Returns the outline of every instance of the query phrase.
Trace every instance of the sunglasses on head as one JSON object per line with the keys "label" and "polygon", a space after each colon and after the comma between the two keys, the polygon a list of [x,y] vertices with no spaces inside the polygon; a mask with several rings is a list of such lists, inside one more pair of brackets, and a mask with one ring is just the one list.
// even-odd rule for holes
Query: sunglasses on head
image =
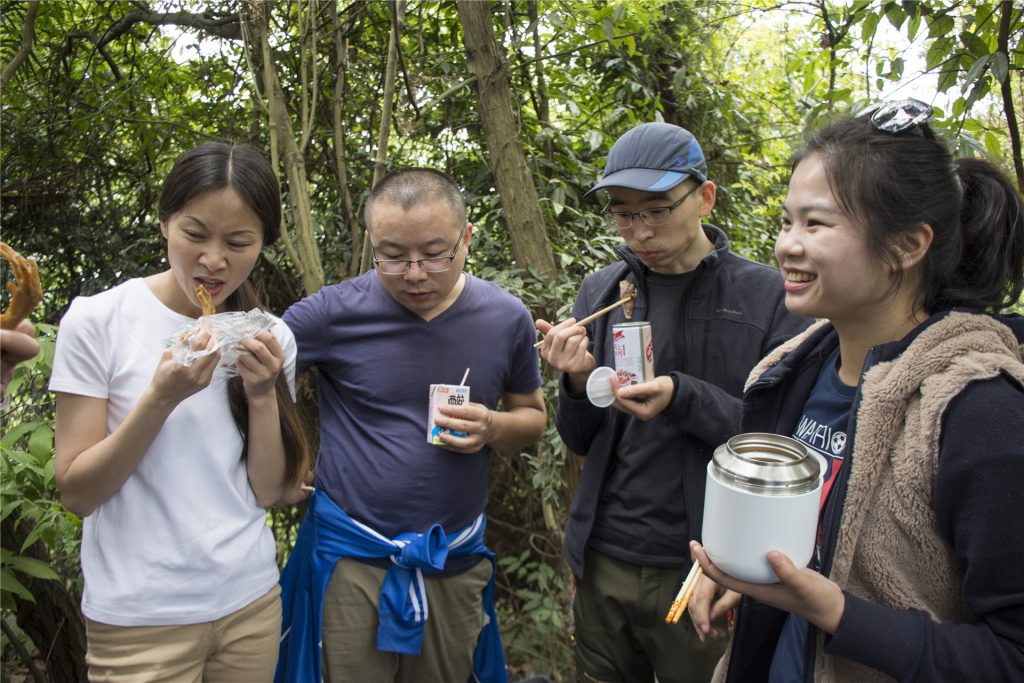
{"label": "sunglasses on head", "polygon": [[[927,123],[933,113],[933,109],[930,105],[912,98],[884,103],[878,106],[871,112],[870,121],[875,128],[881,131],[892,134],[898,134],[917,126]],[[922,131],[926,130],[922,126]]]}

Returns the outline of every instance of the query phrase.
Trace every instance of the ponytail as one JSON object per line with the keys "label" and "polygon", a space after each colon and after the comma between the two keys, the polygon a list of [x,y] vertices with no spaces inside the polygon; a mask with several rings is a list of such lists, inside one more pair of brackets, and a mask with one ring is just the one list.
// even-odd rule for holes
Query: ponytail
{"label": "ponytail", "polygon": [[932,306],[937,309],[965,306],[998,312],[1019,302],[1024,285],[1024,216],[1021,197],[1005,174],[990,162],[976,158],[963,158],[956,161],[956,174],[964,191],[960,219],[961,256],[946,285],[934,290]]}

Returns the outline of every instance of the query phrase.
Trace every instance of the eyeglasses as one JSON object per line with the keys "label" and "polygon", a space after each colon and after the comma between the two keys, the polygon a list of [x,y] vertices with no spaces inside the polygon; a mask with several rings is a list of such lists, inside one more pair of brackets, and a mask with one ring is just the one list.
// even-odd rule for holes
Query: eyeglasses
{"label": "eyeglasses", "polygon": [[915,126],[926,123],[931,117],[934,109],[929,105],[913,98],[903,100],[885,103],[877,107],[871,115],[870,122],[879,130],[892,134],[899,134]]}
{"label": "eyeglasses", "polygon": [[603,210],[601,215],[607,222],[615,227],[620,231],[627,231],[632,229],[634,217],[639,217],[643,223],[649,227],[656,227],[668,223],[672,211],[679,206],[704,185],[704,183],[700,183],[687,192],[670,206],[650,208],[636,212]]}
{"label": "eyeglasses", "polygon": [[382,274],[389,275],[402,275],[409,271],[414,263],[426,273],[439,273],[448,271],[455,256],[461,244],[465,229],[464,225],[450,255],[424,258],[416,260],[386,259],[377,259],[374,255],[373,262]]}

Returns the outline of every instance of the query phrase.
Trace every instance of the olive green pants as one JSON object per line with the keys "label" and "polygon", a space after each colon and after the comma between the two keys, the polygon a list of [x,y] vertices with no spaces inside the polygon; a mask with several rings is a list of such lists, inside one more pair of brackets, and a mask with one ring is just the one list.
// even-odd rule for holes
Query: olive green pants
{"label": "olive green pants", "polygon": [[705,683],[711,679],[716,664],[724,652],[725,640],[700,642],[690,619],[686,615],[676,624],[665,624],[665,617],[679,589],[683,576],[680,568],[663,568],[634,565],[592,550],[586,550],[584,579],[578,580],[573,604],[577,681],[591,683],[653,683],[656,675],[658,683]]}
{"label": "olive green pants", "polygon": [[468,571],[448,578],[425,578],[429,615],[425,625],[421,655],[403,655],[379,651],[376,646],[379,594],[387,570],[349,559],[342,559],[337,563],[325,593],[323,616],[323,678],[326,683],[459,683],[469,680],[473,668],[473,656],[478,638],[485,622],[482,594],[491,576],[491,561],[485,558]]}

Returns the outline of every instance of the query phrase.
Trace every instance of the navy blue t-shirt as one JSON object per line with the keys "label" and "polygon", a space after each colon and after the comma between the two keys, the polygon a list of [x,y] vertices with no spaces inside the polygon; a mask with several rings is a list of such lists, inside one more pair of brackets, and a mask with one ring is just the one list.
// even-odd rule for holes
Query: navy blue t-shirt
{"label": "navy blue t-shirt", "polygon": [[[839,378],[836,366],[839,355],[838,348],[829,358],[819,374],[816,383],[804,405],[804,411],[792,437],[803,443],[817,456],[824,469],[821,503],[822,509],[840,468],[844,465],[847,442],[847,430],[856,389],[843,383]],[[791,614],[787,618],[776,647],[769,674],[769,683],[798,683],[804,681],[804,656],[809,622],[801,617]],[[815,545],[815,551],[811,563],[812,569],[821,567],[820,537]]]}
{"label": "navy blue t-shirt", "polygon": [[495,409],[503,393],[530,394],[541,385],[534,322],[523,304],[495,284],[468,275],[459,298],[445,311],[428,322],[399,304],[380,284],[376,271],[324,288],[291,306],[283,317],[295,335],[298,347],[297,369],[317,368],[321,438],[314,482],[349,515],[391,538],[406,532],[420,533],[438,523],[450,534],[475,519],[486,507],[490,448],[466,456],[427,443],[429,384],[458,384],[469,367],[470,401]]}

